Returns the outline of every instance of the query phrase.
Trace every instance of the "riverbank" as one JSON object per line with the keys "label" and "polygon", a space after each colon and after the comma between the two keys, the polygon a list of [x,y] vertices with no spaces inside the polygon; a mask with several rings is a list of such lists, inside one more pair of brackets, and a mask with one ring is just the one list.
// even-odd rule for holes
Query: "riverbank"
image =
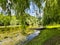
{"label": "riverbank", "polygon": [[[24,45],[44,45],[44,42],[46,42],[47,40],[50,40],[50,38],[51,38],[58,35],[60,39],[60,28],[57,28],[57,29],[46,29],[41,31],[41,33],[38,36],[33,39],[31,41]],[[59,40],[60,41],[60,40]],[[58,41],[57,42],[58,42]],[[60,42],[59,42],[60,43]]]}
{"label": "riverbank", "polygon": [[[11,33],[6,33],[5,35],[3,34],[0,34],[1,35],[2,35],[2,38],[4,38],[0,40],[0,45],[15,45],[19,42],[22,43],[20,42],[26,40],[26,36],[21,34],[20,31],[16,31]],[[4,35],[5,37],[3,37]]]}
{"label": "riverbank", "polygon": [[22,34],[23,30],[20,25],[16,25],[18,26],[0,26],[0,45],[9,45],[7,44],[11,45],[15,45],[19,43],[20,45],[20,43],[25,41],[26,40],[26,36],[27,36],[32,33],[34,32],[34,31],[26,29],[25,31],[24,29],[24,33],[26,34]]}

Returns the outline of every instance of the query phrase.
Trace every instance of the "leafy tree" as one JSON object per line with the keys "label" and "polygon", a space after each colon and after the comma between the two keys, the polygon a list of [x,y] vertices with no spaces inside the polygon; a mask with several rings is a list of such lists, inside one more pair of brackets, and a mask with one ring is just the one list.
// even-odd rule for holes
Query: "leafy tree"
{"label": "leafy tree", "polygon": [[60,23],[59,19],[60,21],[60,11],[59,6],[59,2],[58,1],[60,0],[46,0],[46,6],[44,10],[43,23],[44,25],[51,24],[55,24],[53,23],[58,24]]}

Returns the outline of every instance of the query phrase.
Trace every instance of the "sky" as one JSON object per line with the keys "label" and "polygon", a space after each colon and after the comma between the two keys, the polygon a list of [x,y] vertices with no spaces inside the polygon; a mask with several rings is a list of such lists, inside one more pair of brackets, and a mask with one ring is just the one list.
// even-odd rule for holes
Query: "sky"
{"label": "sky", "polygon": [[[26,12],[32,16],[36,16],[36,9],[37,11],[37,12],[42,18],[43,14],[43,9],[40,9],[41,13],[39,13],[39,9],[35,3],[31,2],[30,3],[30,9],[27,9]],[[43,8],[45,7],[45,3],[47,2],[45,2],[41,4]]]}
{"label": "sky", "polygon": [[0,6],[0,12],[1,14],[2,9]]}
{"label": "sky", "polygon": [[36,16],[35,10],[37,10],[38,14],[39,12],[39,8],[36,6],[37,5],[32,2],[30,2],[30,9],[26,10],[28,11],[26,12],[32,16]]}

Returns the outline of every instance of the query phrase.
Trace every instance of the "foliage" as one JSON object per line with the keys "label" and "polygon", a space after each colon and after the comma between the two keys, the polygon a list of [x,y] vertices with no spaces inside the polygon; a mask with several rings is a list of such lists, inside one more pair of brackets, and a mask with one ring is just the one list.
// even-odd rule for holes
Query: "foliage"
{"label": "foliage", "polygon": [[49,25],[56,24],[60,24],[60,11],[59,7],[60,7],[58,3],[59,3],[58,0],[48,0],[50,1],[46,0],[46,6],[44,10],[43,23],[43,25],[47,25],[51,24]]}
{"label": "foliage", "polygon": [[1,26],[6,25],[10,25],[10,16],[8,16],[0,15],[0,24]]}
{"label": "foliage", "polygon": [[21,18],[18,18],[20,24],[22,29],[23,29],[23,32],[26,31],[26,27],[31,26],[36,26],[37,28],[38,24],[38,19],[35,17],[29,15],[29,14],[25,14],[22,16],[18,16]]}
{"label": "foliage", "polygon": [[10,25],[17,25],[18,21],[16,18],[16,16],[12,16],[11,18]]}
{"label": "foliage", "polygon": [[10,16],[12,17],[4,15],[0,15],[0,26],[5,26],[12,25],[16,25],[20,22],[16,19],[16,16]]}
{"label": "foliage", "polygon": [[[17,12],[15,13],[19,15],[21,14],[21,16],[24,12],[25,14],[25,9],[29,8],[30,2],[30,0],[10,0],[11,2],[11,9],[13,9]],[[0,0],[0,5],[3,9],[4,10],[8,9],[6,8],[7,2],[9,0],[2,0],[1,2]],[[41,1],[37,0],[32,0],[32,2],[35,2],[40,8],[41,4],[40,6],[41,2],[40,4]]]}
{"label": "foliage", "polygon": [[[14,17],[11,16],[10,18],[10,21],[8,21],[10,24],[14,25],[14,24],[17,24],[18,23],[18,24],[21,24],[23,28],[24,27],[25,28],[25,25],[29,25],[28,22],[26,21],[28,17],[30,17],[30,16],[27,16],[27,14],[25,14],[25,9],[29,8],[30,5],[30,0],[9,0],[9,1],[11,1],[11,5],[10,5],[11,9],[13,9],[15,11],[15,14],[17,19],[14,19]],[[5,12],[7,10],[7,7],[6,7],[8,2],[7,2],[8,0],[2,0],[2,1],[0,1],[0,5]],[[41,3],[40,2],[41,2],[41,0],[39,1],[39,0],[31,0],[33,2],[39,7],[41,6]],[[33,23],[35,24],[38,24],[36,23],[37,20],[35,21],[34,17],[31,17],[29,20],[31,20],[29,23],[31,22],[31,24],[33,25]],[[5,19],[6,24],[5,25],[7,25],[7,20]],[[16,22],[16,20],[19,20]],[[9,13],[7,12],[7,13]],[[31,19],[31,18],[33,18]],[[33,20],[32,20],[33,19]],[[33,22],[34,21],[34,22]],[[34,23],[35,22],[35,23]]]}
{"label": "foliage", "polygon": [[4,9],[2,10],[6,10],[6,1],[8,0],[0,0],[0,6]]}

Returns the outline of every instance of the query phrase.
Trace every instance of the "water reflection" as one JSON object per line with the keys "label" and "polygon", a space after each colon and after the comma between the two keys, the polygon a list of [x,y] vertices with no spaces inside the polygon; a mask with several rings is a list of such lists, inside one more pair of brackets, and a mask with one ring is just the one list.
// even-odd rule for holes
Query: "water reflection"
{"label": "water reflection", "polygon": [[27,38],[28,41],[32,40],[33,38],[39,35],[40,31],[39,30],[35,30],[33,34],[30,34]]}

